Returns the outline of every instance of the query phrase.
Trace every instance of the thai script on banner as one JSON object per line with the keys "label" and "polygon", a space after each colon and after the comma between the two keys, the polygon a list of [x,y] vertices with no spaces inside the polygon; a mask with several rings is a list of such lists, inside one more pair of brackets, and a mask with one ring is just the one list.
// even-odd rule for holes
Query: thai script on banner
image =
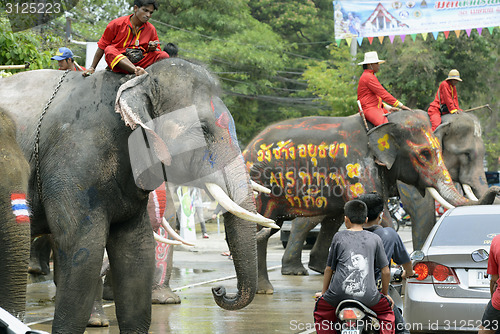
{"label": "thai script on banner", "polygon": [[416,1],[390,1],[368,0],[364,1],[336,0],[332,2],[334,6],[335,34],[335,40],[348,39],[357,39],[359,44],[363,38],[370,38],[377,37],[382,38],[387,35],[392,42],[395,36],[401,36],[404,42],[404,36],[409,35],[433,33],[435,38],[439,32],[445,32],[446,37],[448,32],[465,30],[469,36],[472,29],[492,28],[500,25],[500,0],[472,0],[450,1],[426,0]]}

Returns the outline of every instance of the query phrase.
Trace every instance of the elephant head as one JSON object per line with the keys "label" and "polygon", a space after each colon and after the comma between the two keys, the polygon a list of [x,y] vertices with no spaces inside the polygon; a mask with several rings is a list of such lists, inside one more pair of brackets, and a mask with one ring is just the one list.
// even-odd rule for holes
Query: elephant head
{"label": "elephant head", "polygon": [[[238,295],[228,297],[222,287],[213,290],[217,304],[226,309],[239,309],[251,302],[256,290],[256,243],[255,239],[256,227],[249,220],[268,226],[274,226],[274,222],[257,214],[250,180],[238,145],[233,118],[219,97],[219,85],[205,68],[179,59],[159,61],[147,69],[149,74],[137,77],[120,86],[116,100],[116,111],[120,113],[126,124],[135,129],[129,137],[129,154],[135,181],[138,186],[147,190],[154,189],[165,180],[170,183],[182,185],[191,185],[206,189],[228,212],[224,220],[228,245],[233,255],[234,263],[238,278]],[[174,86],[171,82],[174,77],[180,78]]]}
{"label": "elephant head", "polygon": [[444,203],[448,206],[455,206],[475,204],[490,204],[494,199],[497,189],[493,189],[482,198],[479,202],[468,199],[459,194],[453,183],[452,178],[444,163],[440,142],[432,133],[429,120],[425,112],[420,110],[402,111],[388,115],[389,123],[384,124],[370,130],[368,134],[370,147],[379,165],[385,166],[388,179],[397,179],[405,183],[415,185],[421,194],[424,195],[426,187],[437,200]]}
{"label": "elephant head", "polygon": [[485,150],[482,138],[482,132],[480,123],[475,115],[468,113],[453,114],[442,115],[442,124],[436,129],[434,133],[441,143],[444,162],[448,169],[453,180],[461,184],[466,195],[472,200],[476,200],[488,191],[488,186],[484,172],[483,161]]}
{"label": "elephant head", "polygon": [[29,218],[26,203],[26,195],[28,187],[29,166],[21,150],[16,141],[15,125],[9,116],[4,111],[0,110],[0,228],[0,257],[2,264],[2,270],[0,270],[0,307],[16,316],[22,318],[24,314],[26,299],[27,269],[29,256],[30,236]]}

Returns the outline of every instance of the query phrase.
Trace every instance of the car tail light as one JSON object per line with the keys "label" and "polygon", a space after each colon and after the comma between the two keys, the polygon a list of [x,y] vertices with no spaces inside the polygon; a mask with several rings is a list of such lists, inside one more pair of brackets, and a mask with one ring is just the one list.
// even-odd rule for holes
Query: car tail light
{"label": "car tail light", "polygon": [[[418,262],[414,267],[414,271],[419,276],[415,279],[423,283],[446,284],[460,284],[457,276],[453,269],[443,265],[433,262]],[[415,281],[408,283],[416,283]]]}

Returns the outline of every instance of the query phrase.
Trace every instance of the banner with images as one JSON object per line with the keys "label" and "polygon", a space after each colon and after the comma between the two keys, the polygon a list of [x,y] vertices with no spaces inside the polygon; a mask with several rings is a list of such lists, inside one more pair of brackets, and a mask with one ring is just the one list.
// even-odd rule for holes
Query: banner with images
{"label": "banner with images", "polygon": [[389,36],[392,43],[394,36],[400,36],[433,33],[436,38],[438,32],[444,32],[465,30],[469,36],[471,30],[485,28],[496,27],[500,25],[500,0],[477,0],[445,1],[432,0],[410,1],[367,1],[334,0],[335,39],[357,39],[378,37]]}

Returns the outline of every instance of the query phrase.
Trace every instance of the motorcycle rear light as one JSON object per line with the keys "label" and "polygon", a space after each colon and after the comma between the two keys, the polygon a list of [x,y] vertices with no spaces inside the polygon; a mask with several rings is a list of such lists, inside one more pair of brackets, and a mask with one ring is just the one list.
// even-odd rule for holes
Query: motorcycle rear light
{"label": "motorcycle rear light", "polygon": [[364,315],[364,313],[360,310],[356,308],[346,308],[342,310],[339,315],[339,319],[342,321],[349,320],[354,320],[361,319]]}
{"label": "motorcycle rear light", "polygon": [[414,271],[419,276],[415,279],[423,283],[446,284],[459,284],[459,280],[454,271],[454,270],[446,266],[433,262],[418,262],[414,267]]}

